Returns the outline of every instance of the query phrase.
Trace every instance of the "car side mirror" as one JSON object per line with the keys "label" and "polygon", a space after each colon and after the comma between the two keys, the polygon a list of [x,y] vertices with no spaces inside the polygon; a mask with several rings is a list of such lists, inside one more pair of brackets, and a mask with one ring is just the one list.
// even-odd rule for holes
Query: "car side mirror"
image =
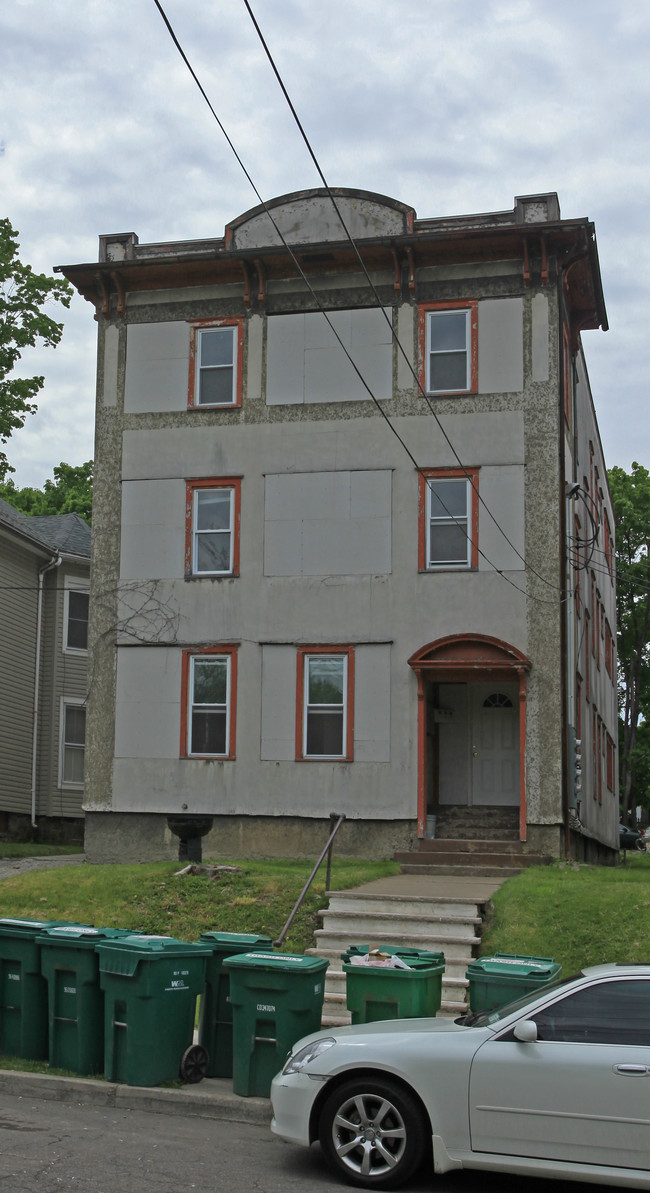
{"label": "car side mirror", "polygon": [[530,1020],[525,1020],[517,1023],[514,1028],[513,1035],[518,1041],[527,1043],[537,1041],[538,1036],[537,1031],[537,1027],[534,1021]]}

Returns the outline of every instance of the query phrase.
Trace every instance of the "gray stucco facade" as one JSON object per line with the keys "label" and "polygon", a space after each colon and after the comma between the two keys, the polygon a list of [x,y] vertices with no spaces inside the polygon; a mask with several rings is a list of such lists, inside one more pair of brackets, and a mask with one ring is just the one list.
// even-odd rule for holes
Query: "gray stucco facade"
{"label": "gray stucco facade", "polygon": [[[613,525],[597,428],[582,357],[580,330],[606,325],[592,226],[586,221],[561,221],[555,195],[517,200],[512,213],[422,221],[402,203],[361,192],[335,192],[375,287],[364,277],[326,193],[315,191],[281,198],[232,222],[222,240],[142,247],[134,236],[101,237],[99,264],[62,269],[98,310],[98,381],[90,645],[92,661],[86,771],[86,849],[91,861],[174,855],[178,843],[167,826],[168,815],[214,816],[207,847],[213,855],[314,854],[333,810],[348,817],[341,849],[377,857],[414,844],[439,804],[508,805],[518,809],[521,837],[534,849],[603,854],[617,845],[616,767],[607,770],[607,738],[616,739],[616,691],[608,671],[593,666],[589,694],[583,683],[587,550],[580,552],[568,483],[582,480],[583,460],[599,458],[600,519]],[[597,759],[603,753],[605,771],[587,772],[579,806],[571,780],[570,740],[577,721],[588,738],[596,704]],[[599,625],[615,626],[613,577],[599,585]],[[217,368],[226,369],[227,399],[203,401],[201,386]],[[317,684],[324,659],[339,686],[328,704]],[[435,368],[454,369],[465,369],[459,384],[437,385]],[[202,685],[206,676],[226,684],[210,702]]]}

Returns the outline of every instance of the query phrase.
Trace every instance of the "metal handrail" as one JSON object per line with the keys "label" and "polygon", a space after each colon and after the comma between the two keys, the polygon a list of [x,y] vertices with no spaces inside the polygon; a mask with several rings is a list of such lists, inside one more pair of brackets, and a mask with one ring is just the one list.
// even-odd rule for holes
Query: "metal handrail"
{"label": "metal handrail", "polygon": [[280,935],[274,942],[274,947],[278,948],[282,944],[291,925],[327,853],[328,858],[326,876],[326,890],[329,890],[331,874],[332,851],[334,839],[342,824],[346,818],[345,814],[330,813],[330,821],[337,820],[336,825],[332,828],[328,840],[315,864],[313,869],[286,922]]}

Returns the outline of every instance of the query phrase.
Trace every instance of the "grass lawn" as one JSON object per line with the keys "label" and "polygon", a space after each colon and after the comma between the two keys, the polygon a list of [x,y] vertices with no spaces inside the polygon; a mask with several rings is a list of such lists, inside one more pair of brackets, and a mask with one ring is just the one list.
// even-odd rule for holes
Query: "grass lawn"
{"label": "grass lawn", "polygon": [[82,845],[64,845],[42,844],[31,842],[6,842],[0,841],[0,860],[15,858],[24,858],[54,856],[83,853]]}
{"label": "grass lawn", "polygon": [[[56,919],[170,935],[182,940],[195,941],[204,930],[252,933],[277,939],[314,865],[311,861],[258,860],[227,863],[239,867],[237,872],[221,871],[215,879],[193,875],[174,876],[181,867],[177,861],[135,865],[87,865],[32,872],[0,881],[0,917]],[[316,912],[325,905],[325,868],[323,864],[282,946],[286,952],[302,952],[313,945],[313,931],[320,925]],[[343,889],[399,872],[399,867],[391,861],[369,862],[364,860],[334,859],[331,882],[333,889]]]}
{"label": "grass lawn", "polygon": [[493,896],[494,915],[483,937],[481,953],[503,952],[552,957],[562,965],[564,975],[568,976],[585,966],[607,962],[650,962],[650,854],[627,855],[626,863],[616,867],[579,866],[564,862],[530,869],[505,883]]}

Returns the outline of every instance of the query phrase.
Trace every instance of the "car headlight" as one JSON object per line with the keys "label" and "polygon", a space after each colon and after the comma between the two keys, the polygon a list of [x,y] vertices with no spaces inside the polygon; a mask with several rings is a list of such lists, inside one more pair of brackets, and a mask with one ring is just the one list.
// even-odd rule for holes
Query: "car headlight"
{"label": "car headlight", "polygon": [[302,1048],[288,1059],[282,1071],[284,1075],[298,1072],[324,1052],[333,1046],[337,1042],[332,1038],[322,1038],[311,1043]]}

